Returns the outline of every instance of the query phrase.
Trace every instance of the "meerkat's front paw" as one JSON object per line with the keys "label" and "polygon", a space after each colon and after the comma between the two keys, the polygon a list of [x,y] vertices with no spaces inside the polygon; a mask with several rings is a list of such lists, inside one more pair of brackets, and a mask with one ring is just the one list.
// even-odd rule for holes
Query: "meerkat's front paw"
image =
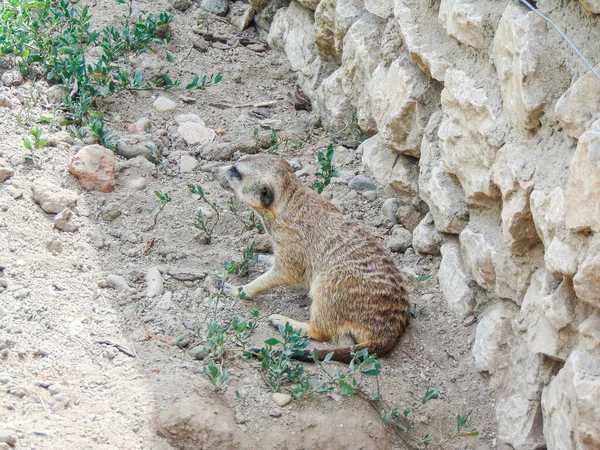
{"label": "meerkat's front paw", "polygon": [[272,326],[278,329],[280,325],[283,325],[290,320],[286,317],[278,314],[271,314],[268,319],[268,323]]}
{"label": "meerkat's front paw", "polygon": [[238,296],[238,287],[232,285],[223,281],[223,280],[212,275],[212,281],[217,291],[224,295],[229,296]]}

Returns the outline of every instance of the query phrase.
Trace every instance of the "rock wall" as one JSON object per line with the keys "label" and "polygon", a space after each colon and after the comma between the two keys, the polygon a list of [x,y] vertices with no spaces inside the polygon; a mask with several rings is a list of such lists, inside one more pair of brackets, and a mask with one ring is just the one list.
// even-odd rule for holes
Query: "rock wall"
{"label": "rock wall", "polygon": [[[310,98],[326,129],[341,130],[354,120],[366,138],[360,147],[365,168],[398,200],[397,204],[426,202],[430,211],[414,231],[413,247],[419,252],[442,252],[439,283],[451,308],[460,316],[477,315],[478,323],[473,353],[479,371],[488,375],[497,395],[496,407],[500,441],[517,449],[600,449],[600,83],[552,27],[516,0],[296,0],[263,3],[257,19],[271,46],[285,52],[298,76],[299,85]],[[582,52],[598,64],[600,49],[600,3],[596,0],[541,0],[532,3],[561,27]]]}

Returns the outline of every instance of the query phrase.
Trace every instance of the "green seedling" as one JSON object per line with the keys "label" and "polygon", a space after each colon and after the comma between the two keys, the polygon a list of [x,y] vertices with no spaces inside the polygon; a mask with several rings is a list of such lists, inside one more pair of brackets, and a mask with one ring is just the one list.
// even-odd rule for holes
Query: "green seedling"
{"label": "green seedling", "polygon": [[160,191],[156,190],[155,189],[154,193],[159,200],[160,201],[160,205],[158,210],[154,217],[153,225],[152,225],[151,229],[154,229],[157,223],[158,218],[168,203],[169,204],[172,200],[171,196],[167,193],[161,193]]}
{"label": "green seedling", "polygon": [[240,206],[235,203],[233,197],[230,197],[227,202],[229,209],[233,214],[243,225],[246,230],[251,230],[255,227],[261,235],[265,230],[261,221],[257,218],[256,214],[252,210],[250,213],[247,220],[244,218],[240,212]]}
{"label": "green seedling", "polygon": [[24,154],[24,158],[28,161],[32,161],[36,157],[35,150],[45,146],[47,143],[47,139],[42,138],[43,131],[38,125],[30,131],[31,137],[23,141],[23,145],[29,152]]}
{"label": "green seedling", "polygon": [[188,185],[189,191],[193,194],[199,195],[199,199],[213,210],[215,214],[214,219],[207,218],[201,208],[198,212],[197,221],[194,226],[205,234],[207,244],[211,243],[214,230],[220,219],[220,214],[216,202],[209,201],[205,195],[203,188],[199,185],[196,186],[192,185]]}
{"label": "green seedling", "polygon": [[105,129],[104,118],[104,112],[96,112],[91,114],[91,118],[92,119],[88,120],[88,125],[92,133],[95,137],[99,144],[105,147],[114,151],[114,144],[115,136],[113,130]]}
{"label": "green seedling", "polygon": [[323,192],[324,188],[329,185],[333,177],[339,177],[341,174],[334,169],[332,162],[333,157],[334,153],[334,148],[332,143],[327,148],[326,154],[320,151],[317,154],[317,161],[320,167],[320,171],[316,173],[317,177],[321,178],[321,181],[317,181],[313,186],[319,194]]}

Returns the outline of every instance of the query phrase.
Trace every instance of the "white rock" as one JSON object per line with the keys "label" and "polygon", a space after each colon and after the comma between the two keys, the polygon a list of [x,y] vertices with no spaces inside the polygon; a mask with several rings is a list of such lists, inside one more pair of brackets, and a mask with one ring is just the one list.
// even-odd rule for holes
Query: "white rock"
{"label": "white rock", "polygon": [[600,232],[600,120],[597,120],[580,138],[569,168],[569,175],[566,193],[566,224],[569,229],[579,232],[588,231]]}
{"label": "white rock", "polygon": [[386,187],[390,187],[397,193],[399,197],[409,200],[416,196],[418,189],[418,166],[412,158],[395,153],[386,147],[381,140],[380,135],[375,135],[362,143],[359,147],[363,154],[362,161],[373,177],[378,183]]}
{"label": "white rock", "polygon": [[70,190],[59,188],[56,183],[49,180],[41,179],[32,184],[33,198],[46,213],[58,213],[67,208],[73,208],[76,206],[78,197],[76,193]]}
{"label": "white rock", "polygon": [[205,125],[205,123],[198,115],[189,113],[191,114],[182,114],[175,117],[175,123],[179,126],[185,123],[189,122],[196,123],[201,125]]}
{"label": "white rock", "polygon": [[441,110],[432,116],[425,130],[421,146],[421,157],[419,163],[419,196],[428,204],[437,229],[443,233],[457,234],[461,232],[467,224],[469,217],[469,211],[467,207],[464,192],[456,179],[447,174],[443,167],[439,150],[438,130],[443,114]]}
{"label": "white rock", "polygon": [[106,277],[107,285],[118,291],[128,291],[131,289],[130,288],[126,280],[121,276],[113,274],[111,274]]}
{"label": "white rock", "polygon": [[445,28],[448,34],[459,42],[475,48],[484,48],[486,44],[486,40],[484,30],[484,16],[478,10],[478,4],[468,0],[441,0],[439,8],[439,20]]}
{"label": "white rock", "polygon": [[342,84],[343,73],[343,69],[340,67],[324,80],[318,89],[314,104],[316,112],[321,116],[324,126],[334,129],[343,129],[352,119],[352,106],[349,99],[344,92]]}
{"label": "white rock", "polygon": [[69,209],[65,209],[55,216],[53,224],[54,227],[63,231],[70,232],[74,232],[79,229],[81,225],[79,220],[73,211]]}
{"label": "white rock", "polygon": [[402,203],[400,199],[396,198],[387,198],[383,203],[381,209],[381,213],[383,217],[393,224],[397,223],[396,213],[401,205]]}
{"label": "white rock", "polygon": [[197,160],[193,156],[185,154],[181,156],[180,163],[180,172],[183,173],[191,173],[197,168],[199,164]]}
{"label": "white rock", "polygon": [[412,246],[417,253],[424,254],[431,254],[436,255],[440,254],[440,248],[443,243],[443,236],[439,233],[435,227],[434,221],[431,213],[428,213],[421,221],[413,232],[413,239]]}
{"label": "white rock", "polygon": [[536,229],[546,248],[549,247],[553,239],[565,226],[565,199],[563,191],[560,187],[556,187],[551,192],[547,193],[541,190],[537,189],[533,191],[530,197],[531,203],[531,209]]}
{"label": "white rock", "polygon": [[496,152],[502,144],[502,138],[498,136],[497,121],[490,108],[488,99],[484,90],[475,87],[475,81],[467,76],[462,70],[447,70],[444,90],[442,92],[442,104],[444,111],[444,118],[438,132],[440,150],[446,171],[456,176],[464,189],[468,203],[489,203],[489,199],[498,197],[497,191],[490,179],[490,169],[494,161]]}
{"label": "white rock", "polygon": [[587,10],[592,13],[599,14],[600,14],[600,0],[579,0],[579,3]]}
{"label": "white rock", "polygon": [[597,234],[591,239],[587,255],[581,263],[573,280],[576,294],[581,299],[591,304],[597,308],[600,308],[600,234]]}
{"label": "white rock", "polygon": [[14,171],[12,168],[6,167],[0,167],[0,183],[1,183],[12,177],[14,175]]}
{"label": "white rock", "polygon": [[568,359],[564,366],[544,390],[542,396],[542,403],[544,422],[544,434],[548,449],[565,450],[587,449],[592,450],[600,447],[600,404],[597,399],[600,391],[600,315],[597,311],[579,326],[580,342]]}
{"label": "white rock", "polygon": [[315,42],[317,46],[319,55],[325,59],[330,59],[339,60],[342,54],[343,40],[348,30],[356,20],[360,18],[364,10],[364,3],[360,0],[321,0],[315,11]]}
{"label": "white rock", "polygon": [[546,248],[544,257],[547,269],[554,275],[560,275],[572,277],[576,274],[578,266],[578,258],[580,253],[572,246],[555,236],[552,241],[549,247]]}
{"label": "white rock", "polygon": [[172,100],[167,97],[163,96],[159,96],[154,102],[153,104],[153,108],[158,112],[167,112],[172,110],[176,108],[176,103]]}
{"label": "white rock", "polygon": [[[555,108],[555,112],[564,130],[571,136],[578,139],[591,124],[600,118],[600,80],[590,71],[574,83],[560,98],[556,104]],[[600,71],[600,65],[595,67],[597,72]]]}
{"label": "white rock", "polygon": [[494,291],[496,284],[496,270],[493,263],[492,254],[493,250],[491,245],[485,238],[483,234],[475,232],[468,227],[463,230],[459,236],[463,258],[465,265],[469,270],[473,278],[480,286],[489,291]]}
{"label": "white rock", "polygon": [[365,9],[371,13],[383,19],[388,19],[393,16],[394,8],[394,2],[387,0],[365,0],[364,3]]}
{"label": "white rock", "polygon": [[280,407],[286,406],[288,404],[292,401],[292,397],[288,394],[280,393],[273,393],[272,398],[275,404]]}
{"label": "white rock", "polygon": [[459,243],[455,238],[448,241],[441,246],[442,259],[439,270],[439,281],[440,287],[445,298],[453,312],[463,318],[471,314],[476,305],[476,291],[466,268],[464,264]]}
{"label": "white rock", "polygon": [[242,2],[238,1],[233,4],[230,10],[228,19],[232,25],[241,31],[245,30],[249,25],[254,17],[255,11],[253,7]]}
{"label": "white rock", "polygon": [[145,277],[147,286],[147,296],[150,297],[159,296],[163,295],[164,291],[163,280],[160,271],[157,267],[151,267],[147,272]]}
{"label": "white rock", "polygon": [[547,37],[547,29],[546,22],[534,13],[523,6],[510,2],[503,15],[494,39],[493,53],[494,61],[499,78],[503,99],[503,106],[505,112],[515,126],[530,129],[539,128],[539,118],[543,111],[546,101],[546,96],[544,83],[539,73],[538,56],[542,51],[542,43]]}
{"label": "white rock", "polygon": [[194,122],[184,122],[177,129],[181,136],[184,140],[188,146],[192,146],[215,140],[216,134],[213,129],[209,128],[202,124]]}

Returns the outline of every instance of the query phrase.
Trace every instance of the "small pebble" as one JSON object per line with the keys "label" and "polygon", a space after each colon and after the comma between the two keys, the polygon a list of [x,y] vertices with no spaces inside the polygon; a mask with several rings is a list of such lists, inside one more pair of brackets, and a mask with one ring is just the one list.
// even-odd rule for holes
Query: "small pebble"
{"label": "small pebble", "polygon": [[288,394],[280,393],[274,393],[272,397],[274,402],[277,406],[282,407],[288,404],[292,401],[292,397]]}
{"label": "small pebble", "polygon": [[14,446],[17,444],[18,439],[15,435],[9,434],[3,434],[1,435],[0,436],[0,441],[9,445]]}
{"label": "small pebble", "polygon": [[375,190],[368,190],[370,191],[366,191],[362,194],[365,199],[369,201],[374,201],[377,197],[377,191]]}
{"label": "small pebble", "polygon": [[269,411],[269,415],[272,417],[280,417],[282,414],[282,410],[278,408],[274,408]]}
{"label": "small pebble", "polygon": [[361,192],[368,191],[372,191],[376,189],[375,183],[367,177],[359,175],[351,179],[348,184],[349,188]]}
{"label": "small pebble", "polygon": [[164,96],[160,96],[155,100],[153,104],[153,108],[158,112],[167,112],[172,110],[176,107],[176,103],[172,100],[169,98]]}
{"label": "small pebble", "polygon": [[470,315],[464,319],[463,324],[466,327],[472,325],[475,321],[475,315],[472,314]]}

